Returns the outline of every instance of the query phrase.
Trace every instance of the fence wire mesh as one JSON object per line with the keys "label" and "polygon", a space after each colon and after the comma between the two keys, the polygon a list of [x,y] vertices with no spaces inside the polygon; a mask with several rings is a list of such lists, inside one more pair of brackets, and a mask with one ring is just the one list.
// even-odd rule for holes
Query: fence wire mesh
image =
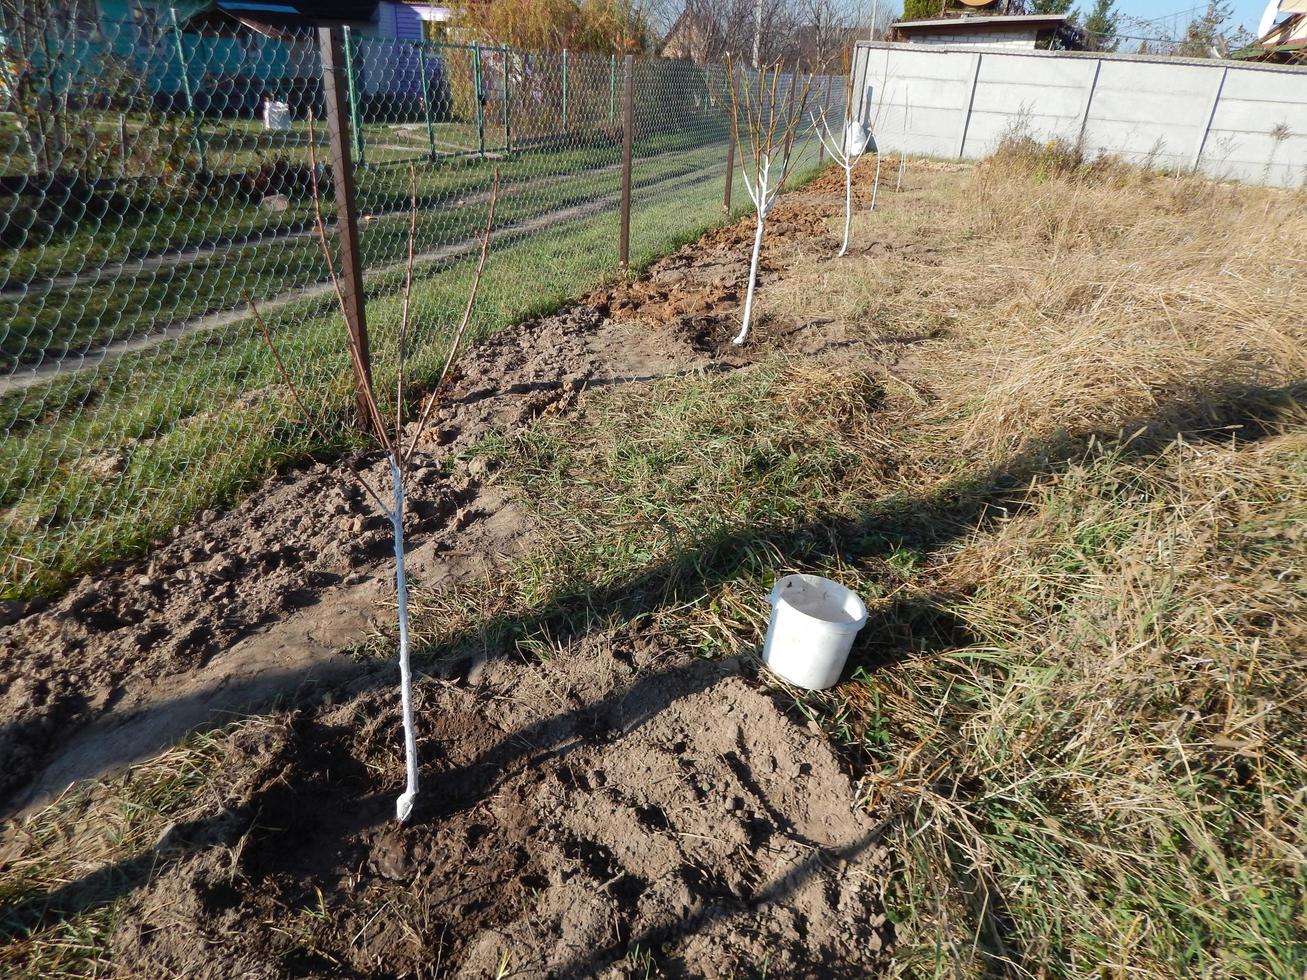
{"label": "fence wire mesh", "polygon": [[[341,320],[315,229],[315,177],[332,252],[336,233],[321,47],[317,36],[269,37],[201,18],[179,25],[163,14],[125,23],[70,17],[0,26],[0,597],[24,597],[57,587],[99,561],[130,555],[209,508],[228,504],[280,465],[357,446],[350,367]],[[374,371],[381,391],[392,385],[412,201],[418,205],[408,376],[415,396],[434,380],[465,300],[496,166],[501,180],[495,238],[472,330],[480,336],[592,287],[617,269],[626,62],[621,57],[376,38],[346,31],[343,42],[360,239]],[[633,64],[632,262],[642,263],[719,221],[731,125],[725,68],[638,59]],[[285,363],[329,431],[317,433],[304,424],[251,315],[248,299],[258,304]],[[814,91],[838,118],[843,87],[817,82]],[[803,140],[801,170],[817,164],[816,139]]]}

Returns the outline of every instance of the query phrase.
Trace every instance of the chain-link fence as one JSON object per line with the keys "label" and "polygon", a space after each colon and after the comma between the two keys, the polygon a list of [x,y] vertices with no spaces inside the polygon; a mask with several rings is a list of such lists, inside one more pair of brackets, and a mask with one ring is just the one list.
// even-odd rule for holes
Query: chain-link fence
{"label": "chain-link fence", "polygon": [[[315,183],[336,262],[339,256],[323,41],[318,36],[271,37],[201,16],[179,26],[165,14],[127,23],[0,23],[0,596],[19,597],[57,587],[95,562],[135,552],[207,508],[227,504],[283,463],[353,445],[351,373],[341,320],[315,229]],[[720,220],[731,127],[725,70],[686,63],[363,37],[347,31],[337,35],[349,160],[356,188],[360,260],[376,383],[390,386],[413,200],[418,208],[409,373],[415,395],[434,379],[468,290],[495,167],[500,174],[497,228],[473,328],[480,335],[581,293],[618,269],[625,117],[631,116],[631,262],[638,265]],[[320,435],[303,425],[248,308],[256,301],[288,369],[333,428]],[[807,167],[817,161],[816,140],[804,140]],[[824,99],[843,89],[817,85]]]}

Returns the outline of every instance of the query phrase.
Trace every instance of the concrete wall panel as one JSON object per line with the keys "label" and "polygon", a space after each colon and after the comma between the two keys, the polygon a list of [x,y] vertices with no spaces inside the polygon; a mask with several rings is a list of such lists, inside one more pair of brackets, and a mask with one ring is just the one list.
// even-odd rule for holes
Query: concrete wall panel
{"label": "concrete wall panel", "polygon": [[1034,138],[1078,138],[1083,124],[1085,144],[1091,151],[1114,153],[1134,163],[1189,170],[1196,163],[1210,175],[1278,186],[1301,186],[1307,176],[1307,70],[1217,61],[1003,50],[862,42],[853,67],[863,118],[872,123],[881,148],[953,158],[983,156],[1017,124]]}

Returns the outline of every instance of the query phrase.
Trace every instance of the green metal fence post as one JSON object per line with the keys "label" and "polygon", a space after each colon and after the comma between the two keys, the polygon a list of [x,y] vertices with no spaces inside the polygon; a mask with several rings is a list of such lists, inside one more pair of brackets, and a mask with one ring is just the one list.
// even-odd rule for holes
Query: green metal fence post
{"label": "green metal fence post", "polygon": [[478,144],[480,157],[485,158],[485,126],[481,48],[479,44],[475,44],[473,48],[473,64],[475,95],[476,118],[478,133]]}
{"label": "green metal fence post", "polygon": [[431,102],[426,41],[418,42],[419,54],[419,69],[421,73],[421,82],[423,103],[430,147],[430,155],[432,160],[436,160],[437,152],[433,108]]}
{"label": "green metal fence post", "polygon": [[511,154],[512,150],[511,127],[511,94],[509,49],[506,45],[501,48],[503,61],[504,93],[504,106],[503,110],[505,137],[505,152]]}
{"label": "green metal fence post", "polygon": [[365,166],[365,152],[358,92],[354,59],[354,40],[352,30],[348,25],[343,28],[343,45],[344,63],[347,79],[347,91],[349,100],[350,126],[352,131],[354,147],[354,163],[360,167]]}
{"label": "green metal fence post", "polygon": [[561,54],[562,85],[561,92],[561,110],[564,134],[570,130],[569,122],[568,77],[568,50],[564,47]]}
{"label": "green metal fence post", "polygon": [[181,78],[182,86],[188,113],[191,117],[194,128],[194,143],[198,160],[199,168],[202,172],[207,169],[205,146],[200,117],[196,110],[193,92],[189,74],[189,67],[185,52],[175,7],[169,7]]}
{"label": "green metal fence post", "polygon": [[619,243],[619,262],[624,271],[629,267],[630,225],[632,187],[633,140],[634,118],[634,78],[633,55],[628,53],[624,58],[623,137],[623,148],[621,180]]}
{"label": "green metal fence post", "polygon": [[615,55],[610,55],[610,89],[609,112],[608,114],[610,127],[615,121],[616,95],[616,60]]}

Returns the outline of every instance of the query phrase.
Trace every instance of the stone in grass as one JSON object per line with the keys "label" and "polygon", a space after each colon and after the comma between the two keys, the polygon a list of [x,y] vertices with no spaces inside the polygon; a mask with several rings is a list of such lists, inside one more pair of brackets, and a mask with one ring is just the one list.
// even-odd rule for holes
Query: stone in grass
{"label": "stone in grass", "polygon": [[283,212],[288,210],[290,206],[290,200],[288,196],[284,194],[273,194],[263,197],[260,203],[262,207],[266,210],[274,212]]}

